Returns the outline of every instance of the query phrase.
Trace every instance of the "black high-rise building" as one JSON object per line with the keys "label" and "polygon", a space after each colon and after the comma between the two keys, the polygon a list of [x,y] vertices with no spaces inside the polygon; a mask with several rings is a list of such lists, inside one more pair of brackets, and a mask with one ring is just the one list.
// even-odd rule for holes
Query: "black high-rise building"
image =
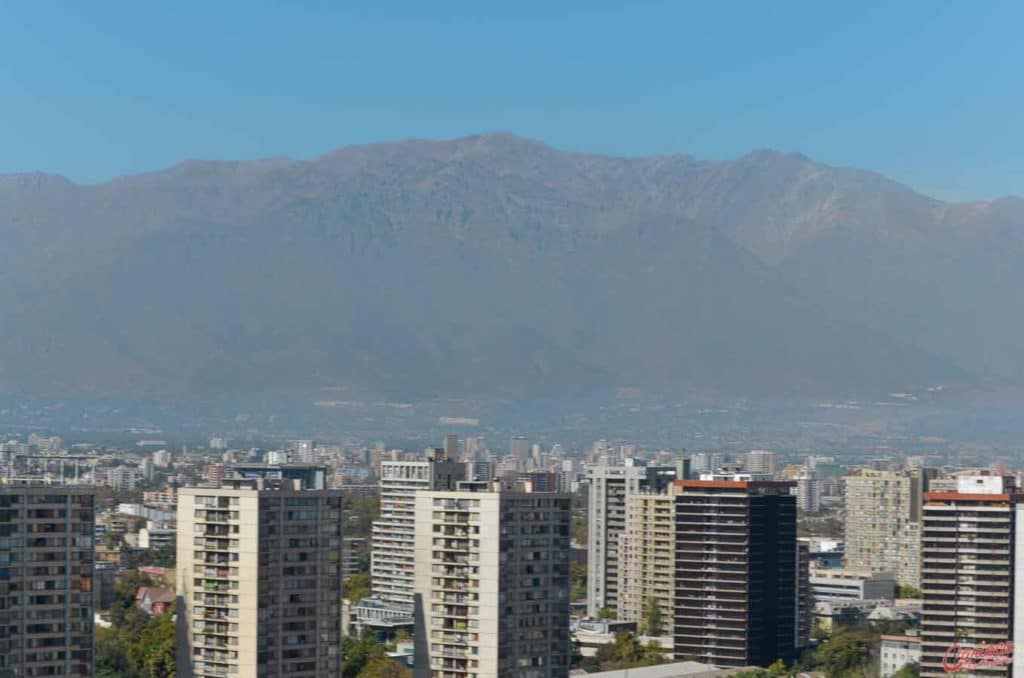
{"label": "black high-rise building", "polygon": [[676,482],[676,584],[674,634],[674,652],[677,659],[690,658],[723,667],[766,666],[780,658],[788,662],[795,658],[799,634],[797,576],[796,515],[795,497],[789,493],[793,483],[764,481],[682,480]]}

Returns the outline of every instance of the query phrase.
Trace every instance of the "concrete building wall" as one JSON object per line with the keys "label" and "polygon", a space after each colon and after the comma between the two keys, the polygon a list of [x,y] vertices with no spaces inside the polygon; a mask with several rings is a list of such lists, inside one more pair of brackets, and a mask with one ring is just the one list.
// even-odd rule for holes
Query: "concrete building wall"
{"label": "concrete building wall", "polygon": [[675,600],[675,498],[669,494],[636,493],[627,498],[626,530],[619,536],[618,606],[617,617],[622,620],[635,622],[647,633],[646,622],[648,601],[656,601],[661,611],[662,635],[672,636]]}
{"label": "concrete building wall", "polygon": [[45,486],[0,486],[0,624],[4,632],[0,637],[0,675],[14,676],[93,675],[94,553],[94,495],[91,488],[49,485]]}
{"label": "concrete building wall", "polygon": [[627,497],[638,492],[646,475],[646,468],[633,466],[609,466],[601,465],[589,469],[588,520],[588,616],[597,617],[602,609],[608,607],[614,608],[618,605],[619,553],[618,540],[626,525],[626,509]]}
{"label": "concrete building wall", "polygon": [[569,498],[562,494],[497,491],[423,491],[415,499],[415,593],[416,637],[415,675],[420,678],[456,675],[468,678],[546,678],[567,675],[570,657],[568,599],[569,590],[568,571]]}
{"label": "concrete building wall", "polygon": [[184,488],[179,494],[177,583],[179,632],[179,675],[190,676],[254,678],[271,675],[335,676],[340,669],[341,615],[341,493],[335,490],[224,488]]}
{"label": "concrete building wall", "polygon": [[900,584],[920,588],[920,541],[917,537],[919,528],[921,497],[921,472],[915,472],[861,469],[858,473],[844,477],[846,508],[845,533],[845,560],[847,566],[895,573]]}

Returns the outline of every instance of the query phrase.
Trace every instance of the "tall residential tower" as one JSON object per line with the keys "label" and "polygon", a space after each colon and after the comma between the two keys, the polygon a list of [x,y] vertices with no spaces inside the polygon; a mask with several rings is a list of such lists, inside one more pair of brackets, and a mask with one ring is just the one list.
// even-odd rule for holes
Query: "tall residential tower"
{"label": "tall residential tower", "polygon": [[412,611],[413,602],[415,497],[418,491],[454,489],[457,482],[465,479],[466,465],[446,457],[442,450],[430,447],[422,460],[385,461],[380,464],[380,519],[373,522],[371,578],[373,595],[392,605]]}
{"label": "tall residential tower", "polygon": [[177,527],[178,665],[179,676],[257,678],[289,675],[327,678],[341,675],[341,607],[342,519],[340,490],[310,489],[300,475],[284,479],[280,470],[230,477],[217,487],[192,487],[179,490]]}
{"label": "tall residential tower", "polygon": [[661,492],[675,479],[676,467],[647,467],[631,463],[623,466],[600,464],[589,469],[588,474],[589,487],[588,494],[588,616],[597,617],[603,608],[616,608],[618,604],[619,576],[620,561],[618,540],[626,526],[626,510],[629,497],[641,491]]}
{"label": "tall residential tower", "polygon": [[568,676],[571,656],[569,629],[569,554],[570,500],[568,495],[543,492],[523,492],[500,489],[500,483],[466,483],[455,491],[420,491],[415,498],[415,542],[416,644],[415,675],[419,678],[552,678]]}
{"label": "tall residential tower", "polygon": [[93,676],[93,650],[94,496],[92,488],[52,485],[0,485],[0,630],[0,676]]}
{"label": "tall residential tower", "polygon": [[790,482],[707,480],[676,481],[675,514],[676,584],[674,630],[674,651],[677,658],[695,656],[700,661],[723,667],[766,666],[779,659],[789,662],[796,656],[796,647],[802,635],[800,615],[801,583],[798,545],[796,539],[796,506]]}

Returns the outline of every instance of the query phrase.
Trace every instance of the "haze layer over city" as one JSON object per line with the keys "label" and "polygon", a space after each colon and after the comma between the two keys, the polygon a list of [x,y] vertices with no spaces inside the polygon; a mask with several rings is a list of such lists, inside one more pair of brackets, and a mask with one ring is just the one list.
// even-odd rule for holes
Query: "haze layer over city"
{"label": "haze layer over city", "polygon": [[0,9],[0,624],[0,676],[530,678],[593,674],[607,678],[1024,676],[1014,630],[1024,628],[1024,542],[1015,536],[1024,493],[1024,175],[1021,6],[1015,3],[518,3],[503,5],[398,2],[357,7],[343,3],[28,4]]}

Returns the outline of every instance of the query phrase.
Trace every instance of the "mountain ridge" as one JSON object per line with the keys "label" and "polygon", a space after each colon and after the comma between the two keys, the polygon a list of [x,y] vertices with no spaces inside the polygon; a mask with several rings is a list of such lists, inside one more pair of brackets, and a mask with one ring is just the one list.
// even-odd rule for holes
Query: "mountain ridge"
{"label": "mountain ridge", "polygon": [[1024,201],[1012,197],[984,203],[944,203],[869,171],[818,164],[804,155],[760,149],[730,161],[703,162],[686,155],[621,158],[560,150],[501,132],[443,141],[419,140],[346,147],[307,160],[190,161],[96,185],[79,185],[53,175],[0,175],[0,318],[0,389],[46,393],[178,393],[273,389],[341,383],[389,392],[519,394],[628,385],[720,389],[733,392],[873,392],[953,381],[1024,380],[1024,361],[1013,339],[1024,327],[1015,314]]}

